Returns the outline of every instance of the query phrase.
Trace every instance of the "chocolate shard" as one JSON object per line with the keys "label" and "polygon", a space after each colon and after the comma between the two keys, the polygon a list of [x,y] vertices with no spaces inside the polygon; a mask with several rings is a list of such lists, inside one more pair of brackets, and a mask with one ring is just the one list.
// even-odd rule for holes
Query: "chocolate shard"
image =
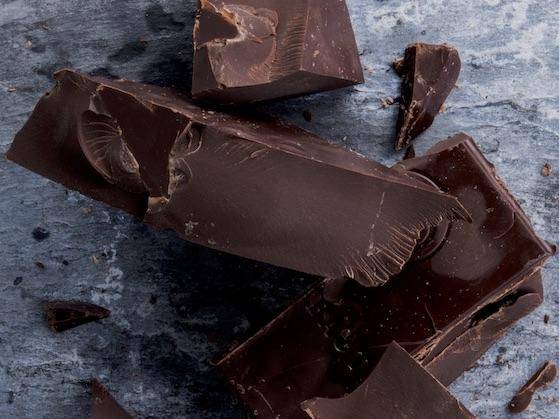
{"label": "chocolate shard", "polygon": [[461,69],[461,63],[458,52],[455,48],[447,45],[436,45],[420,43],[410,45],[406,48],[404,58],[394,62],[394,68],[402,78],[401,101],[397,128],[396,151],[406,148],[411,141],[432,125],[433,122],[456,83]]}
{"label": "chocolate shard", "polygon": [[348,10],[344,0],[199,0],[197,17],[194,29],[194,41],[195,49],[192,91],[194,98],[225,104],[262,101],[323,91],[363,83],[364,79]]}
{"label": "chocolate shard", "polygon": [[383,284],[407,263],[422,232],[455,219],[469,219],[469,215],[456,198],[413,176],[391,169],[327,142],[303,130],[276,120],[262,117],[248,118],[207,111],[169,90],[125,81],[107,80],[65,70],[56,74],[57,86],[40,101],[30,119],[12,144],[7,157],[25,167],[78,191],[136,215],[157,228],[174,230],[187,240],[225,252],[324,277],[350,277],[367,286]]}
{"label": "chocolate shard", "polygon": [[522,412],[528,408],[532,400],[534,393],[539,389],[548,386],[556,379],[557,373],[557,368],[555,364],[548,361],[534,374],[526,384],[522,387],[508,404],[508,409],[513,413],[518,413]]}
{"label": "chocolate shard", "polygon": [[91,419],[132,419],[133,417],[120,405],[103,385],[97,380],[92,380],[92,402]]}
{"label": "chocolate shard", "polygon": [[338,398],[354,391],[371,374],[388,345],[395,340],[446,386],[464,371],[513,323],[536,307],[542,300],[540,269],[555,249],[537,236],[523,212],[470,138],[462,134],[440,143],[423,156],[401,162],[395,168],[421,176],[458,197],[472,216],[473,222],[456,221],[450,226],[443,224],[425,234],[406,268],[382,287],[364,288],[353,281],[342,279],[326,280],[318,284],[254,336],[223,358],[218,365],[249,410],[258,410],[260,418],[288,417],[294,419],[306,417],[299,407],[301,402],[314,398]]}
{"label": "chocolate shard", "polygon": [[43,308],[46,314],[48,324],[51,329],[56,332],[62,332],[79,326],[88,323],[106,318],[110,315],[110,311],[102,307],[88,303],[72,301],[49,301],[43,303]]}
{"label": "chocolate shard", "polygon": [[407,351],[394,342],[389,345],[373,371],[369,376],[357,389],[347,396],[337,399],[317,398],[303,402],[301,408],[313,419],[396,419],[400,418],[461,419],[474,417],[459,401],[454,398],[442,384],[409,355]]}

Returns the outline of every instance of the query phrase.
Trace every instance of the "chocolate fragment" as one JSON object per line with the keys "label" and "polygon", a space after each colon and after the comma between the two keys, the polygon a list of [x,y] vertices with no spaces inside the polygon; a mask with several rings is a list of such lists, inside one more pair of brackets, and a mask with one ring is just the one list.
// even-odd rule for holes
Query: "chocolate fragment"
{"label": "chocolate fragment", "polygon": [[92,380],[92,402],[91,419],[132,419],[132,416],[120,405],[103,385],[97,380]]}
{"label": "chocolate fragment", "polygon": [[170,90],[124,81],[108,80],[65,70],[56,74],[57,86],[40,101],[27,124],[17,136],[7,155],[9,159],[64,185],[136,215],[157,228],[174,230],[190,241],[222,251],[323,277],[348,276],[367,286],[380,285],[401,270],[409,259],[422,231],[454,219],[468,219],[469,215],[456,198],[441,192],[428,183],[364,158],[352,152],[333,145],[299,128],[268,118],[245,118],[204,110]]}
{"label": "chocolate fragment", "polygon": [[548,361],[533,375],[530,379],[517,393],[509,403],[508,408],[512,413],[518,413],[522,412],[528,408],[532,400],[534,393],[539,389],[547,386],[553,382],[557,375],[557,368],[555,364]]}
{"label": "chocolate fragment", "polygon": [[550,316],[547,314],[545,314],[543,319],[545,324],[548,324],[550,319]]}
{"label": "chocolate fragment", "polygon": [[541,175],[544,177],[548,177],[553,173],[553,169],[550,163],[545,163],[542,168],[541,171]]}
{"label": "chocolate fragment", "polygon": [[302,403],[301,408],[313,419],[384,419],[427,418],[434,419],[475,418],[460,402],[456,400],[440,382],[430,374],[400,346],[394,342],[389,345],[371,374],[357,389],[347,396],[337,399],[316,398]]}
{"label": "chocolate fragment", "polygon": [[309,110],[304,110],[302,113],[304,119],[308,122],[312,122],[312,118],[313,116],[311,111]]}
{"label": "chocolate fragment", "polygon": [[402,78],[401,100],[397,129],[396,150],[404,149],[417,136],[430,127],[456,83],[461,69],[461,63],[458,52],[455,48],[447,45],[435,45],[420,43],[408,45],[405,52],[404,58],[394,62],[394,68]]}
{"label": "chocolate fragment", "polygon": [[420,175],[460,198],[472,216],[473,224],[457,221],[446,227],[442,225],[427,233],[415,253],[421,255],[408,264],[403,271],[382,287],[367,289],[350,280],[326,280],[312,289],[253,337],[222,359],[218,365],[249,409],[258,411],[262,418],[286,417],[303,419],[298,409],[301,402],[318,397],[337,398],[353,391],[371,374],[387,346],[395,340],[446,386],[473,363],[513,323],[540,303],[542,299],[540,268],[555,250],[536,235],[523,212],[470,138],[461,134],[435,145],[425,156],[400,162],[396,168]]}
{"label": "chocolate fragment", "polygon": [[106,318],[110,315],[110,311],[102,307],[88,303],[72,301],[50,301],[43,303],[43,308],[46,314],[49,327],[56,332],[62,332],[66,330],[74,328],[81,325]]}
{"label": "chocolate fragment", "polygon": [[416,154],[415,149],[413,145],[411,145],[406,149],[405,154],[403,160],[406,160],[411,159],[416,157]]}
{"label": "chocolate fragment", "polygon": [[199,0],[197,17],[194,29],[194,44],[195,48],[192,95],[195,99],[208,100],[223,104],[263,101],[318,92],[363,83],[364,78],[349,14],[344,0]]}

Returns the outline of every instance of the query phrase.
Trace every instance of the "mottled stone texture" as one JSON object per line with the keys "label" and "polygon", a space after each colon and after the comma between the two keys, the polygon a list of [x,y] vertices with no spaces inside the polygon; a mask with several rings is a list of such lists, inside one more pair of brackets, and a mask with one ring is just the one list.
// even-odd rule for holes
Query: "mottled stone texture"
{"label": "mottled stone texture", "polygon": [[[153,231],[125,215],[70,192],[2,159],[0,166],[0,418],[87,418],[89,411],[89,390],[85,380],[98,376],[124,406],[139,417],[192,418],[242,418],[246,416],[211,365],[211,360],[255,331],[312,282],[311,278],[214,252],[181,241],[173,234]],[[393,152],[397,106],[382,108],[381,98],[398,96],[401,83],[389,66],[411,41],[454,44],[460,51],[464,67],[458,85],[432,127],[415,142],[419,152],[456,131],[464,131],[476,138],[533,221],[537,230],[549,241],[559,241],[558,172],[543,178],[539,171],[546,162],[559,169],[559,81],[558,6],[556,0],[348,0],[367,78],[364,86],[259,107],[388,164],[401,157]],[[4,153],[41,94],[51,86],[50,73],[63,65],[98,74],[119,76],[185,89],[190,86],[194,0],[88,0],[0,0],[0,152]],[[451,387],[451,391],[474,413],[482,417],[503,417],[508,399],[546,359],[558,359],[559,311],[559,263],[554,258],[544,271],[547,298],[542,308],[522,321],[473,368]],[[96,302],[113,310],[110,318],[56,336],[48,330],[38,304],[45,298],[70,298]],[[532,407],[518,418],[559,417],[558,383],[537,394]],[[36,226],[47,228],[51,236],[39,242],[31,234]],[[312,122],[305,122],[302,111],[312,110]],[[550,315],[549,325],[542,322],[545,313]],[[44,271],[34,264],[44,262]]]}

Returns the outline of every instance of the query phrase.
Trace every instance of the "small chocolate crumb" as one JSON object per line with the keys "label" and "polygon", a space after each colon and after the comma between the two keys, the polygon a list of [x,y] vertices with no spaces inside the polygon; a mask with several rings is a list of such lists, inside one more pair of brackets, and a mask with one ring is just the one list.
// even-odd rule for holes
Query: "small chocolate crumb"
{"label": "small chocolate crumb", "polygon": [[551,175],[553,171],[553,169],[551,165],[549,165],[551,164],[546,162],[543,166],[541,170],[541,174],[543,177],[547,177]]}
{"label": "small chocolate crumb", "polygon": [[519,413],[525,411],[529,406],[532,400],[534,393],[539,389],[547,386],[553,382],[557,375],[557,370],[556,365],[548,361],[533,375],[530,379],[516,394],[509,403],[508,408],[511,413]]}
{"label": "small chocolate crumb", "polygon": [[306,120],[304,121],[311,122],[312,120],[312,112],[309,110],[305,110],[302,112],[303,118]]}
{"label": "small chocolate crumb", "polygon": [[42,227],[37,227],[33,230],[32,234],[33,238],[37,241],[43,241],[46,239],[50,236],[50,232],[44,228]]}
{"label": "small chocolate crumb", "polygon": [[63,260],[62,263],[64,266],[68,266],[69,265],[69,261],[65,260]]}
{"label": "small chocolate crumb", "polygon": [[13,391],[8,391],[7,399],[7,403],[9,404],[13,404],[14,402],[15,396]]}
{"label": "small chocolate crumb", "polygon": [[46,265],[42,262],[40,261],[36,261],[35,263],[36,267],[42,270],[46,269]]}
{"label": "small chocolate crumb", "polygon": [[157,303],[158,297],[155,295],[151,295],[149,301],[149,303],[153,305]]}
{"label": "small chocolate crumb", "polygon": [[547,314],[545,314],[543,319],[545,324],[548,324],[550,319],[550,316]]}
{"label": "small chocolate crumb", "polygon": [[395,100],[391,97],[381,98],[381,107],[385,109],[389,107],[395,103]]}
{"label": "small chocolate crumb", "polygon": [[19,276],[14,279],[13,284],[15,286],[17,286],[21,284],[23,280],[23,277]]}

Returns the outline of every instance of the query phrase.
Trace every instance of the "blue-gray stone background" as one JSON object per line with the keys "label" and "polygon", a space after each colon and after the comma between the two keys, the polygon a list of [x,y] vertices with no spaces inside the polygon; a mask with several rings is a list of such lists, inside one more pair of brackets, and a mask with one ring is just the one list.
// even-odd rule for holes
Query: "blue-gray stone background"
{"label": "blue-gray stone background", "polygon": [[[89,378],[99,377],[128,410],[140,418],[242,418],[246,415],[210,362],[261,327],[292,299],[312,284],[314,279],[190,245],[172,234],[151,230],[132,218],[0,159],[0,418],[86,418],[89,414]],[[464,66],[457,86],[434,125],[416,143],[419,151],[461,130],[475,137],[530,217],[537,231],[550,242],[559,242],[558,204],[559,184],[559,1],[551,0],[348,0],[366,77],[366,84],[352,88],[258,107],[389,165],[402,157],[392,151],[397,107],[382,108],[380,99],[399,96],[400,81],[389,66],[410,41],[449,42],[459,49]],[[0,151],[3,155],[42,93],[51,88],[51,72],[66,65],[99,75],[112,75],[189,90],[192,57],[191,35],[195,6],[193,0],[0,0]],[[545,360],[558,358],[559,263],[554,257],[544,270],[545,304],[520,322],[450,389],[479,418],[506,417],[505,405],[513,394]],[[77,299],[98,303],[113,310],[110,318],[56,336],[46,328],[39,301],[52,298]],[[518,418],[559,418],[558,383],[538,393],[530,409]],[[32,238],[32,230],[39,225],[51,233],[43,242]],[[547,161],[556,171],[545,178],[539,172]],[[300,113],[309,108],[314,120],[307,124]],[[550,316],[549,325],[543,322],[544,313]]]}

